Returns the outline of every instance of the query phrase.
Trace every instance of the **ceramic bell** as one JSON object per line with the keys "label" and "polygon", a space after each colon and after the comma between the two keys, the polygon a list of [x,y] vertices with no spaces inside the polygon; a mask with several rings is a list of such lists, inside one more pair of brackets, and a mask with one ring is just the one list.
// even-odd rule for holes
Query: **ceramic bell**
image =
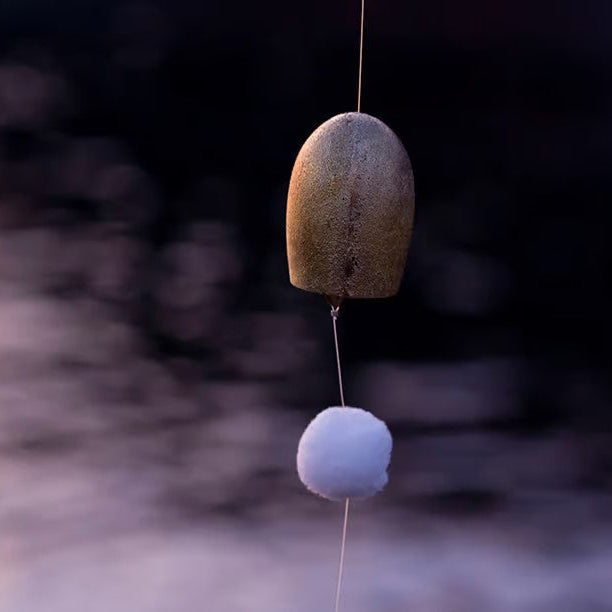
{"label": "ceramic bell", "polygon": [[413,226],[414,208],[414,182],[410,160],[401,142],[391,129],[375,117],[362,113],[351,112],[334,116],[316,129],[305,142],[296,159],[291,176],[287,204],[287,246],[290,280],[295,287],[325,295],[333,303],[345,298],[380,298],[392,296],[398,292],[404,269]]}

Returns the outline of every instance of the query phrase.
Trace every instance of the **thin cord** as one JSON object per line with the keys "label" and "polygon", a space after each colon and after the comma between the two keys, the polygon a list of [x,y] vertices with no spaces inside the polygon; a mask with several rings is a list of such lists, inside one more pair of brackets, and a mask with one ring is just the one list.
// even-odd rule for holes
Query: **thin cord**
{"label": "thin cord", "polygon": [[[349,498],[346,498],[345,504],[340,556],[337,583],[335,603],[335,612],[339,612],[340,608],[340,602],[344,565],[347,531],[349,512]],[[337,367],[341,403],[344,408],[345,406],[341,366],[337,329],[337,319],[339,315],[339,306],[332,306],[331,311]]]}
{"label": "thin cord", "polygon": [[365,3],[365,0],[361,0],[361,14],[360,37],[359,60],[358,87],[357,108],[357,112],[361,112],[361,101],[362,79],[363,56],[364,34]]}
{"label": "thin cord", "polygon": [[[335,603],[335,612],[339,612],[342,582],[343,577],[347,530],[348,524],[350,501],[347,497],[345,504],[340,556]],[[358,93],[357,98],[357,112],[361,112],[361,101],[362,83],[363,61],[364,31],[365,9],[365,0],[361,0],[360,44],[359,49]],[[331,314],[332,318],[339,386],[341,405],[345,406],[340,357],[337,330],[337,319],[339,315],[339,306],[331,307]]]}
{"label": "thin cord", "polygon": [[[348,522],[350,503],[350,499],[346,498],[345,503],[341,545],[335,603],[335,612],[339,612],[344,566]],[[338,376],[341,405],[345,407],[343,384],[337,330],[337,319],[339,315],[339,306],[332,306],[331,311]],[[361,0],[361,12],[360,35],[359,58],[358,85],[357,106],[357,112],[361,112],[361,101],[362,83],[363,61],[364,31],[365,9],[365,0]]]}
{"label": "thin cord", "polygon": [[344,560],[346,544],[346,539],[348,522],[349,512],[349,498],[347,498],[345,502],[344,520],[343,525],[341,548],[338,576],[336,593],[335,608],[335,612],[339,612],[340,608],[340,601],[344,564]]}
{"label": "thin cord", "polygon": [[342,375],[340,357],[338,340],[337,327],[337,319],[339,315],[339,306],[331,307],[331,314],[333,326],[333,330],[335,347],[337,367],[339,387],[340,392],[341,404],[344,408],[345,405],[343,387]]}

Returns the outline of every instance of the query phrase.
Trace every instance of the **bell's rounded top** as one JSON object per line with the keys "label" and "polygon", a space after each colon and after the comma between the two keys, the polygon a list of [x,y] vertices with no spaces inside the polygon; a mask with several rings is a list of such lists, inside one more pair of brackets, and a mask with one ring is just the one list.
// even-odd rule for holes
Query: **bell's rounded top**
{"label": "bell's rounded top", "polygon": [[296,287],[335,298],[382,298],[396,294],[401,283],[413,226],[414,208],[414,183],[410,160],[401,142],[391,129],[375,117],[362,113],[351,112],[334,116],[317,128],[304,143],[295,162],[290,181],[287,204],[287,251],[291,283]]}

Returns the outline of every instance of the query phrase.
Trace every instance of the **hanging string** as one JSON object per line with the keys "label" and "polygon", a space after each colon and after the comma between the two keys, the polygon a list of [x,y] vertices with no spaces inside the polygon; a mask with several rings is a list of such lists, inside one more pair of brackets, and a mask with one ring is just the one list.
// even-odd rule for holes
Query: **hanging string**
{"label": "hanging string", "polygon": [[357,108],[357,112],[361,112],[361,101],[362,79],[363,56],[364,36],[364,29],[365,7],[365,0],[361,0],[361,14],[360,35],[359,58],[358,85]]}
{"label": "hanging string", "polygon": [[347,497],[345,504],[343,527],[342,535],[341,550],[338,574],[335,605],[335,612],[339,612],[340,608],[340,600],[342,583],[344,564],[344,559],[346,544],[346,539],[349,511],[349,500]]}
{"label": "hanging string", "polygon": [[[345,501],[344,515],[340,555],[335,602],[335,612],[339,612],[342,583],[344,567],[344,563],[347,531],[349,512],[349,497]],[[345,407],[343,384],[337,329],[337,321],[339,314],[339,306],[331,306],[331,312],[335,349],[338,377],[340,395],[342,407]]]}
{"label": "hanging string", "polygon": [[[345,502],[340,555],[335,602],[335,612],[339,612],[343,577],[348,523],[350,502],[348,497]],[[340,397],[342,407],[345,407],[344,393],[342,375],[337,328],[337,321],[339,314],[340,305],[332,306],[331,312],[337,368]],[[361,0],[360,40],[359,51],[358,87],[357,102],[357,112],[361,112],[361,101],[362,83],[363,61],[364,32],[365,10],[365,0]]]}
{"label": "hanging string", "polygon": [[344,407],[345,405],[344,396],[342,375],[340,357],[338,340],[337,327],[337,321],[339,314],[339,306],[331,306],[331,314],[333,326],[333,331],[335,348],[337,368],[339,387],[341,401],[341,405]]}

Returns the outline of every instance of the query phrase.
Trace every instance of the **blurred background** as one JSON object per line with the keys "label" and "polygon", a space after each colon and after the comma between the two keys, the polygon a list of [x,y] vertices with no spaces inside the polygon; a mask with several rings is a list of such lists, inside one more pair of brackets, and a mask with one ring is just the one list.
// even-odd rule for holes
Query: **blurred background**
{"label": "blurred background", "polygon": [[[332,609],[343,507],[308,495],[294,473],[298,436],[315,413],[338,402],[330,317],[323,299],[290,287],[285,259],[284,216],[289,173],[302,142],[324,119],[356,107],[359,1],[287,2],[25,0],[0,3],[0,609],[4,612],[308,612]],[[339,322],[348,403],[369,409],[387,421],[395,439],[389,486],[378,498],[352,505],[345,575],[344,610],[355,612],[603,612],[612,610],[612,412],[610,300],[612,195],[612,4],[607,1],[515,1],[368,0],[362,108],[389,124],[404,142],[413,162],[417,195],[415,234],[401,294],[390,300],[345,302]]]}

